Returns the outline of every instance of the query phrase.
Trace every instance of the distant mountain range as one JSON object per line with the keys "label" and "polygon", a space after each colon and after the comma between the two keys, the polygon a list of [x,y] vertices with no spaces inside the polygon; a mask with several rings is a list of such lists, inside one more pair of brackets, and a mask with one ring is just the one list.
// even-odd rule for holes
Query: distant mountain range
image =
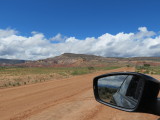
{"label": "distant mountain range", "polygon": [[21,64],[26,62],[26,60],[22,60],[10,59],[6,59],[0,58],[0,65],[8,65]]}
{"label": "distant mountain range", "polygon": [[35,67],[78,67],[91,66],[95,66],[99,67],[104,66],[117,66],[134,65],[141,65],[145,64],[156,65],[160,65],[160,57],[140,57],[126,58],[110,57],[106,57],[91,55],[81,54],[65,53],[61,55],[51,58],[44,59],[40,60],[32,61],[24,60],[6,59],[0,59],[0,66],[18,66]]}

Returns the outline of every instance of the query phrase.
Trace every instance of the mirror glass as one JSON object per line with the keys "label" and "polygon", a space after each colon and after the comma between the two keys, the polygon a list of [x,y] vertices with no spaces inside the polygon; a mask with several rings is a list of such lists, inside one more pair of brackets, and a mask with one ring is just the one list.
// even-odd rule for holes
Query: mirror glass
{"label": "mirror glass", "polygon": [[125,108],[132,109],[130,108],[135,108],[138,102],[138,99],[141,94],[143,86],[143,81],[141,80],[136,76],[130,75],[111,75],[113,76],[109,76],[98,79],[98,83],[97,83],[99,98],[104,102],[106,102],[113,105]]}

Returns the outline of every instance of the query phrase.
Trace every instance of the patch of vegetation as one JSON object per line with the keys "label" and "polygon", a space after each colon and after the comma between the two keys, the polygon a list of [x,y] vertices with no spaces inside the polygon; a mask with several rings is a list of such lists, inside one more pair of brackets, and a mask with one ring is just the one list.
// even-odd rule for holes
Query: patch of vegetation
{"label": "patch of vegetation", "polygon": [[95,70],[95,68],[91,66],[87,68],[89,69],[87,70]]}
{"label": "patch of vegetation", "polygon": [[75,71],[74,71],[70,74],[73,75],[81,75],[89,73],[89,71],[77,70]]}
{"label": "patch of vegetation", "polygon": [[138,72],[148,74],[160,74],[160,66],[150,66],[150,64],[145,64],[142,66],[137,66],[136,68],[136,72]]}
{"label": "patch of vegetation", "polygon": [[95,70],[99,70],[97,71],[102,70],[110,70],[120,68],[120,67],[115,66],[112,66],[108,67],[95,67]]}
{"label": "patch of vegetation", "polygon": [[108,102],[112,100],[112,96],[117,92],[117,89],[113,88],[111,88],[99,86],[98,89],[98,91],[100,99],[101,99],[106,102]]}
{"label": "patch of vegetation", "polygon": [[128,65],[127,63],[126,67],[130,67],[129,63]]}
{"label": "patch of vegetation", "polygon": [[51,67],[0,67],[0,75],[1,73],[0,82],[0,88],[10,87],[17,86],[25,85],[35,83],[42,82],[50,80],[65,78],[67,78],[71,76],[80,75],[91,73],[98,71],[114,69],[118,68],[120,67],[94,67],[90,66],[88,67],[53,67],[55,68]]}

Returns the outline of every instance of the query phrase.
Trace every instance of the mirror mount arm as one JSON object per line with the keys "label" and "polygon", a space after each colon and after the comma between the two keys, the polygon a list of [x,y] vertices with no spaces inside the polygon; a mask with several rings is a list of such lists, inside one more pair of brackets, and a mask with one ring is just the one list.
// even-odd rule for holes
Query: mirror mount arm
{"label": "mirror mount arm", "polygon": [[159,115],[160,115],[160,98],[158,98],[152,102],[148,105],[148,109],[152,112],[152,114]]}
{"label": "mirror mount arm", "polygon": [[138,108],[139,109],[137,109],[133,112],[147,113],[156,115],[160,115],[160,98],[155,99],[157,100],[147,101],[143,101]]}
{"label": "mirror mount arm", "polygon": [[158,97],[158,95],[160,88],[160,84],[156,82],[152,81],[146,81],[144,91],[141,102],[139,108],[140,108],[140,112],[148,113],[156,115],[160,115],[160,98],[156,98]]}

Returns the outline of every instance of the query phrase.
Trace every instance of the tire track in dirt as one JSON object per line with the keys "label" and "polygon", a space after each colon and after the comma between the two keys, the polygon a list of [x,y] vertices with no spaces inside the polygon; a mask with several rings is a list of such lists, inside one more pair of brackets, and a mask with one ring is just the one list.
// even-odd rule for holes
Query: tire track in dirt
{"label": "tire track in dirt", "polygon": [[[51,119],[58,120],[72,120],[70,119],[77,120],[85,120],[89,117],[90,117],[95,114],[94,113],[98,112],[99,108],[100,107],[98,103],[96,103],[93,97],[93,94],[91,94],[92,90],[90,87],[90,89],[82,91],[82,92],[71,97],[53,106],[50,106],[49,109],[47,109],[44,111],[35,115],[29,117],[27,120],[35,120],[44,119],[44,118],[48,120],[53,120]],[[49,116],[48,114],[49,112]],[[90,97],[87,97],[88,96]],[[97,104],[94,104],[95,103]]]}
{"label": "tire track in dirt", "polygon": [[[70,89],[69,85],[73,85],[77,82],[75,81],[73,81],[72,84],[68,84],[57,88],[55,90],[55,88],[44,90],[46,91],[41,91],[37,93],[36,91],[36,93],[29,96],[30,95],[24,96],[23,96],[13,99],[15,100],[11,99],[12,102],[10,103],[7,102],[9,101],[3,102],[3,104],[4,106],[10,104],[12,104],[16,102],[16,103],[19,102],[19,105],[21,101],[25,101],[27,98],[28,102],[27,100],[28,103],[30,101],[31,103],[33,99],[35,101],[38,99],[36,98],[35,100],[34,97],[37,96],[35,97],[40,96],[37,98],[41,99],[40,95],[41,96],[43,96],[44,100],[45,101],[40,101],[41,103],[36,106],[33,105],[31,108],[31,109],[28,110],[23,112],[19,115],[17,115],[19,116],[14,118],[16,119],[25,118],[20,116],[27,116],[31,114],[32,112],[34,113],[35,111],[39,111],[45,108],[47,108],[53,104],[53,105],[56,104],[57,100],[59,103],[59,101],[63,101],[63,99],[68,99],[68,98],[73,96],[77,94],[86,90],[87,89],[92,89],[87,87],[89,86],[86,86],[81,89],[74,92],[70,94],[64,94],[64,96],[59,96],[59,98],[53,98],[52,96],[52,99],[48,100],[45,99],[49,97],[48,96],[52,95],[53,91],[58,93],[58,92],[59,91],[63,89],[67,89],[67,91],[69,87]],[[47,94],[45,93],[50,94],[46,96],[45,94]],[[63,94],[61,93],[59,93],[59,94]],[[15,107],[17,106],[12,106]],[[53,95],[55,95],[54,93]],[[24,114],[26,115],[23,115]]]}
{"label": "tire track in dirt", "polygon": [[[13,92],[14,93],[13,89],[14,90],[18,89],[17,88],[20,89],[21,87],[21,93],[22,93],[25,88],[28,87],[32,87],[32,89],[34,85],[35,86],[35,84],[23,86],[15,87],[16,89],[12,88],[8,88],[10,89],[8,90],[5,89],[1,90],[0,98],[1,96],[0,103],[1,103],[5,101],[6,102],[7,100],[11,100],[9,101],[16,99],[29,96],[40,93],[49,91],[53,89],[60,88],[68,85],[71,84],[72,81],[69,81],[69,79],[65,79],[67,80],[63,79],[61,81],[59,80],[49,81],[51,85],[52,84],[56,84],[54,83],[59,82],[63,83],[64,80],[65,80],[65,83],[62,85],[55,85],[54,87],[52,86],[47,85],[47,87],[48,88],[42,87],[46,85],[43,84],[45,84],[48,82],[44,83],[39,83],[39,87],[41,85],[44,85],[41,87],[41,89],[37,89],[33,91],[29,91],[24,94],[24,93],[22,94],[19,93],[19,95],[14,96]],[[5,98],[7,93],[8,92],[12,92],[12,94],[10,93],[11,96],[9,98]],[[66,81],[68,80],[68,82]],[[37,83],[36,85],[37,86]]]}
{"label": "tire track in dirt", "polygon": [[86,88],[86,89],[81,90],[83,91],[79,91],[79,92],[69,96],[67,96],[64,98],[55,100],[55,101],[50,102],[41,104],[40,106],[39,104],[39,107],[32,108],[28,110],[23,112],[23,113],[20,114],[15,117],[11,118],[11,120],[19,120],[24,119],[32,115],[37,114],[44,110],[45,109],[52,107],[54,107],[56,105],[63,103],[70,102],[67,100],[73,97],[73,96],[78,95],[84,92],[89,89],[92,89],[90,88]]}

